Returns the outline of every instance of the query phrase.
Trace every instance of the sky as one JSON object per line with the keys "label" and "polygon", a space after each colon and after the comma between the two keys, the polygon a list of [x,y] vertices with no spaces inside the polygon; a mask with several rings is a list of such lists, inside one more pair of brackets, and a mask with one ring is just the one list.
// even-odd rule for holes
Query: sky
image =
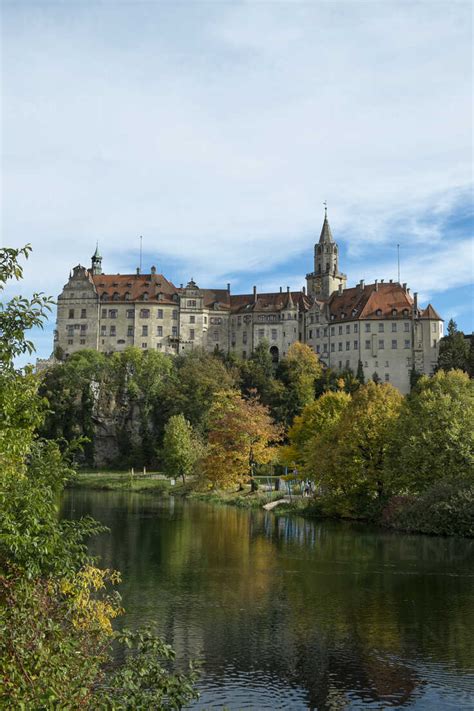
{"label": "sky", "polygon": [[[340,247],[340,267],[351,286],[361,279],[397,278],[397,243],[400,247],[401,280],[418,292],[422,305],[431,301],[446,321],[453,316],[462,330],[473,331],[474,291],[472,137],[472,4],[455,0],[426,2],[382,1],[190,2],[57,0],[53,2],[0,0],[1,41],[1,208],[1,246],[33,245],[23,283],[10,286],[5,295],[42,291],[57,297],[75,264],[87,265],[98,241],[106,273],[133,273],[139,262],[139,236],[143,235],[143,271],[153,265],[177,285],[193,277],[201,287],[231,287],[233,293],[301,286],[313,265],[313,246],[319,237],[326,201],[333,235]],[[38,357],[51,354],[55,312],[43,331],[33,332]]]}

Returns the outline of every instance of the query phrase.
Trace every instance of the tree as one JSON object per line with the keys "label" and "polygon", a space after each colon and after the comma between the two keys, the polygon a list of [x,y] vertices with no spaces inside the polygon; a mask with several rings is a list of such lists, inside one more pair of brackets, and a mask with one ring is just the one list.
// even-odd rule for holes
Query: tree
{"label": "tree", "polygon": [[237,391],[225,391],[220,393],[210,412],[208,444],[202,463],[205,480],[215,488],[229,488],[252,480],[255,466],[269,462],[275,455],[274,445],[278,443],[281,437],[281,429],[273,423],[268,408],[261,403],[254,393],[244,399]]}
{"label": "tree", "polygon": [[281,449],[280,458],[285,464],[298,467],[306,477],[315,478],[312,464],[312,451],[317,445],[312,445],[312,440],[331,428],[335,425],[350,402],[351,398],[345,391],[328,391],[312,403],[306,406],[301,414],[295,417],[294,421],[288,432],[289,444]]}
{"label": "tree", "polygon": [[358,363],[356,378],[362,386],[365,382],[365,378],[363,366],[362,362],[359,358]]}
{"label": "tree", "polygon": [[182,414],[171,417],[166,424],[163,443],[163,457],[165,469],[165,473],[170,477],[182,477],[184,484],[187,476],[192,474],[196,463],[200,455],[200,444],[195,435],[192,427]]}
{"label": "tree", "polygon": [[466,340],[463,333],[457,330],[456,322],[451,318],[448,324],[448,334],[440,342],[439,347],[438,368],[447,371],[455,369],[468,370],[469,350],[469,345]]}
{"label": "tree", "polygon": [[280,392],[278,400],[273,409],[279,421],[289,426],[296,415],[300,414],[305,406],[314,401],[316,390],[316,381],[322,376],[322,367],[317,356],[310,347],[299,342],[295,342],[291,345],[285,358],[280,362],[277,372],[277,376],[285,388]]}
{"label": "tree", "polygon": [[262,402],[267,405],[271,404],[275,389],[275,379],[274,366],[269,349],[269,341],[263,340],[257,346],[251,354],[249,358],[241,363],[240,374],[241,372],[241,387],[244,394],[249,394],[254,391],[257,392]]}
{"label": "tree", "polygon": [[342,496],[352,513],[361,513],[364,506],[374,499],[380,500],[388,494],[388,490],[384,467],[388,450],[389,434],[398,418],[403,398],[399,391],[389,384],[378,385],[370,380],[366,385],[362,386],[356,391],[338,419],[334,421],[309,443],[310,453],[308,460],[319,480],[327,492]]}
{"label": "tree", "polygon": [[474,383],[467,374],[459,370],[446,371],[440,370],[431,378],[423,376],[403,405],[399,420],[395,423],[390,440],[390,454],[386,461],[386,468],[392,487],[399,493],[417,494],[424,491],[438,480],[463,477],[474,478]]}

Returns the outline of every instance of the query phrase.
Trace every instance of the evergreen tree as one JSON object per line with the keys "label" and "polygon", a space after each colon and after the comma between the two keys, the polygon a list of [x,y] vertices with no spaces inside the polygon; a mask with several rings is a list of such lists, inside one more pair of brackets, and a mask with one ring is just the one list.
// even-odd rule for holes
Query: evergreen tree
{"label": "evergreen tree", "polygon": [[447,336],[441,339],[439,346],[438,369],[446,371],[455,369],[468,370],[469,350],[469,346],[462,331],[458,331],[456,322],[451,318],[448,324],[448,331]]}

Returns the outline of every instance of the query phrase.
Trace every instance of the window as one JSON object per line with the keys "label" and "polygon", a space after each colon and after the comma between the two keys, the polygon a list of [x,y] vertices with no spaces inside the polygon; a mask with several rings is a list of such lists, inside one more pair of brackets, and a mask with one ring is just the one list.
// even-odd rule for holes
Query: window
{"label": "window", "polygon": [[335,335],[335,327],[331,327],[331,335]]}
{"label": "window", "polygon": [[144,336],[148,336],[148,327],[149,326],[146,325],[142,326],[142,331],[141,335]]}
{"label": "window", "polygon": [[346,341],[346,350],[350,350],[350,341]]}
{"label": "window", "polygon": [[376,316],[380,316],[382,315],[382,311],[379,307],[379,309],[377,309],[375,313],[376,313]]}
{"label": "window", "polygon": [[127,329],[127,336],[129,337],[133,336],[133,326],[128,326]]}
{"label": "window", "polygon": [[101,332],[104,336],[106,332],[106,327],[107,326],[103,325],[101,327]]}
{"label": "window", "polygon": [[160,350],[162,349],[162,344],[161,342],[156,344],[156,348]]}
{"label": "window", "polygon": [[404,347],[405,349],[409,349],[410,347],[410,341],[409,339],[405,339],[404,342]]}
{"label": "window", "polygon": [[319,354],[320,352],[320,346],[318,345],[316,345],[316,353]]}
{"label": "window", "polygon": [[406,316],[404,317],[408,316],[408,313],[409,315],[408,309],[403,309],[403,316]]}
{"label": "window", "polygon": [[380,332],[384,332],[384,323],[379,323],[378,326],[378,331]]}
{"label": "window", "polygon": [[381,339],[378,341],[378,345],[379,349],[384,349],[384,341],[385,340]]}
{"label": "window", "polygon": [[178,311],[175,309],[173,309],[172,314],[172,318],[173,320],[177,320],[178,318]]}
{"label": "window", "polygon": [[358,333],[358,324],[354,324],[354,333]]}
{"label": "window", "polygon": [[404,322],[404,330],[405,332],[409,332],[410,328],[410,323],[408,322]]}
{"label": "window", "polygon": [[356,340],[354,340],[353,344],[353,348],[357,350],[358,348],[358,341]]}
{"label": "window", "polygon": [[163,334],[163,327],[161,326],[157,326],[157,336],[160,336],[160,338]]}
{"label": "window", "polygon": [[349,334],[350,332],[350,325],[346,325],[346,334]]}
{"label": "window", "polygon": [[113,309],[114,310],[109,310],[109,318],[114,319],[116,319],[117,315],[117,310]]}
{"label": "window", "polygon": [[130,319],[133,319],[134,317],[134,310],[130,309],[126,311],[126,317]]}
{"label": "window", "polygon": [[101,298],[104,302],[108,301],[109,298],[107,293],[103,293]]}
{"label": "window", "polygon": [[320,336],[320,328],[316,328],[316,337],[319,338]]}
{"label": "window", "polygon": [[144,349],[147,349],[147,342],[142,342],[141,346],[143,350]]}
{"label": "window", "polygon": [[107,311],[106,309],[102,309],[101,313],[101,317],[104,319],[107,318]]}
{"label": "window", "polygon": [[204,324],[208,325],[207,324],[208,320],[207,321],[207,316],[204,316]]}
{"label": "window", "polygon": [[140,318],[149,318],[150,316],[150,310],[148,309],[141,309],[139,314],[140,316]]}
{"label": "window", "polygon": [[74,317],[74,309],[69,309],[69,319],[73,319]]}
{"label": "window", "polygon": [[195,317],[194,315],[190,315],[190,321],[188,321],[192,324],[195,324]]}
{"label": "window", "polygon": [[397,349],[398,347],[398,343],[396,339],[393,339],[392,342],[392,349]]}
{"label": "window", "polygon": [[173,326],[172,329],[172,335],[173,337],[177,337],[178,333],[178,329],[177,326]]}
{"label": "window", "polygon": [[343,345],[342,341],[338,343],[338,351],[342,351],[343,349]]}
{"label": "window", "polygon": [[385,373],[385,382],[389,382],[390,381],[390,377],[389,373]]}
{"label": "window", "polygon": [[328,329],[329,328],[325,327],[323,332],[325,337],[326,336],[328,335]]}
{"label": "window", "polygon": [[370,323],[366,323],[365,326],[365,330],[366,332],[370,332],[371,330],[371,325]]}
{"label": "window", "polygon": [[[149,296],[148,292],[144,292],[142,296],[142,300],[145,301],[147,301],[149,298]],[[146,345],[145,346],[146,348]]]}
{"label": "window", "polygon": [[110,328],[110,336],[116,336],[116,327],[115,325],[111,325]]}
{"label": "window", "polygon": [[243,359],[246,359],[247,353],[245,349],[244,351],[243,349],[242,354]]}
{"label": "window", "polygon": [[72,345],[73,343],[73,339],[68,339],[68,345]]}
{"label": "window", "polygon": [[432,332],[435,333],[437,332],[437,325],[438,324],[434,323],[432,325]]}
{"label": "window", "polygon": [[435,348],[437,344],[437,340],[435,339],[433,339],[432,347]]}
{"label": "window", "polygon": [[271,329],[271,340],[277,340],[277,329]]}
{"label": "window", "polygon": [[86,318],[87,316],[87,314],[86,309],[81,309],[81,318]]}
{"label": "window", "polygon": [[188,299],[187,302],[187,306],[190,307],[196,307],[196,300],[192,300]]}
{"label": "window", "polygon": [[218,341],[219,339],[219,332],[216,328],[213,332],[213,339],[214,341]]}
{"label": "window", "polygon": [[81,340],[80,338],[80,343],[81,345],[85,345],[85,341],[86,342],[84,338],[82,338]]}
{"label": "window", "polygon": [[264,329],[258,329],[258,335],[259,339],[263,339],[265,335],[265,333]]}
{"label": "window", "polygon": [[160,307],[157,311],[157,318],[159,319],[163,319],[163,309],[160,309]]}
{"label": "window", "polygon": [[397,330],[397,324],[396,322],[392,322],[391,327],[392,332],[396,332]]}
{"label": "window", "polygon": [[392,313],[393,316],[396,316],[397,314],[397,309],[395,308],[393,308],[391,313]]}
{"label": "window", "polygon": [[334,352],[335,350],[335,345],[333,341],[331,344],[331,352]]}
{"label": "window", "polygon": [[84,333],[87,329],[87,324],[81,324],[80,329],[81,333]]}
{"label": "window", "polygon": [[343,327],[341,326],[339,326],[338,329],[338,334],[341,335],[342,335],[343,331]]}
{"label": "window", "polygon": [[243,344],[247,344],[247,332],[244,332],[242,338]]}
{"label": "window", "polygon": [[195,338],[195,329],[190,329],[189,333],[190,337],[190,340],[194,340]]}
{"label": "window", "polygon": [[114,301],[118,301],[120,298],[120,296],[118,292],[114,292],[112,296],[112,300]]}
{"label": "window", "polygon": [[129,301],[130,299],[130,293],[128,292],[127,291],[124,295],[124,300]]}
{"label": "window", "polygon": [[311,340],[313,337],[313,332],[311,328],[309,331],[309,339]]}
{"label": "window", "polygon": [[323,351],[326,353],[328,350],[328,344],[326,343],[324,343],[323,347]]}

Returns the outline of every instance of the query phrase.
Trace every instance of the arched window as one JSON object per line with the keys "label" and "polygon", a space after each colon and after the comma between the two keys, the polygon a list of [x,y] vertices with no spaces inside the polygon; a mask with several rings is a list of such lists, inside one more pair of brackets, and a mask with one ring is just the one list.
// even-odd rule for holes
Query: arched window
{"label": "arched window", "polygon": [[120,294],[118,292],[114,292],[112,296],[112,300],[114,301],[118,301],[120,298]]}
{"label": "arched window", "polygon": [[104,292],[101,297],[102,301],[108,301],[109,299],[109,297],[108,293]]}
{"label": "arched window", "polygon": [[130,300],[130,292],[125,292],[124,297],[125,300],[128,301]]}
{"label": "arched window", "polygon": [[142,296],[143,301],[147,301],[149,299],[149,295],[148,292],[144,292]]}
{"label": "arched window", "polygon": [[391,314],[392,312],[392,316],[396,316],[397,314],[398,313],[396,308],[393,308]]}
{"label": "arched window", "polygon": [[379,309],[377,309],[375,313],[376,313],[376,316],[380,316],[382,315],[382,311],[379,307]]}
{"label": "arched window", "polygon": [[409,313],[408,309],[403,309],[403,316],[405,316],[405,317],[409,315]]}

